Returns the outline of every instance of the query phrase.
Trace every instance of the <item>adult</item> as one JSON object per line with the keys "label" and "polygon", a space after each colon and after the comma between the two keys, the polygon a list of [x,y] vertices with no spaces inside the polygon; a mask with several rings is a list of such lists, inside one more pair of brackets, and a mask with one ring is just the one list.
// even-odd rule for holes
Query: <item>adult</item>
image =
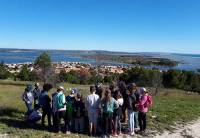
{"label": "adult", "polygon": [[33,108],[32,106],[34,99],[32,91],[33,89],[32,85],[28,84],[30,85],[27,85],[24,92],[22,96],[22,100],[24,101],[27,108],[27,112],[24,114],[28,115],[32,112]]}
{"label": "adult", "polygon": [[42,109],[42,126],[45,126],[45,119],[46,115],[48,119],[48,125],[49,129],[50,129],[52,125],[51,124],[51,99],[48,94],[48,92],[52,89],[52,85],[50,84],[44,84],[43,86],[43,90],[42,90],[40,95],[39,98],[39,104]]}
{"label": "adult", "polygon": [[39,102],[39,98],[41,91],[39,87],[39,83],[35,83],[35,87],[33,91],[34,101],[34,109]]}
{"label": "adult", "polygon": [[[65,122],[66,105],[65,102],[66,104],[65,94],[64,96],[63,90],[64,92],[64,87],[60,86],[57,88],[56,102],[55,100],[57,109],[54,110],[58,110],[56,112],[56,118],[57,116],[56,123],[56,128],[57,132],[60,132],[61,130],[61,120],[62,118]],[[66,122],[65,123],[66,125]]]}
{"label": "adult", "polygon": [[[90,96],[89,94],[86,100],[86,107],[88,112],[89,124],[89,136],[93,135],[92,134],[96,135],[97,129],[97,121],[99,109],[100,102],[100,98],[96,93],[95,95],[96,90],[95,92],[95,88],[94,86],[90,86]],[[94,133],[92,133],[93,131],[94,129]]]}

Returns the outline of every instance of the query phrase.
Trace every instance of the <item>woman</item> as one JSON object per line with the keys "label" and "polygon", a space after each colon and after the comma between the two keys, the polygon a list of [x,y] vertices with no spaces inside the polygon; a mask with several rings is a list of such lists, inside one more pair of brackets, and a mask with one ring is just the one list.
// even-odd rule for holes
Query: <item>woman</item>
{"label": "woman", "polygon": [[28,115],[32,112],[33,108],[32,106],[34,99],[32,91],[33,90],[32,85],[27,85],[27,86],[22,96],[22,98],[25,103],[27,108],[27,112],[24,114]]}
{"label": "woman", "polygon": [[110,88],[106,88],[105,92],[105,96],[103,100],[102,101],[103,117],[103,121],[105,122],[104,133],[106,135],[109,137],[109,136],[112,132],[112,124],[113,114],[114,110],[118,108],[119,106],[117,102],[111,95],[111,91],[108,89]]}

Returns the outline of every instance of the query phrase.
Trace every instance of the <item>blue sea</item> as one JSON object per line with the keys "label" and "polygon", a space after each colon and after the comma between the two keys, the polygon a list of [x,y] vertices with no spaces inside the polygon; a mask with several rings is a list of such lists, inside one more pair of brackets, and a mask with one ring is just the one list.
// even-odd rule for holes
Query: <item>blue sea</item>
{"label": "blue sea", "polygon": [[[174,69],[187,70],[191,70],[196,71],[194,70],[200,69],[200,55],[196,54],[187,54],[167,53],[123,53],[107,52],[105,51],[108,54],[120,54],[137,55],[141,55],[154,57],[163,58],[167,58],[173,60],[179,61],[181,62],[178,66],[174,67],[152,66],[150,67],[156,67],[162,69]],[[0,49],[0,61],[2,61],[5,63],[19,63],[32,62],[43,52],[45,51],[41,50],[30,50],[12,49]],[[98,63],[94,60],[90,59],[86,59],[80,56],[86,54],[86,55],[94,53],[98,51],[90,51],[62,50],[48,50],[47,52],[49,53],[53,62],[58,62],[62,61],[69,62],[79,62],[86,63],[95,64]],[[102,62],[102,64],[121,65],[123,64],[118,63],[108,62],[104,61],[106,62]],[[100,51],[103,52],[105,52],[104,51]]]}

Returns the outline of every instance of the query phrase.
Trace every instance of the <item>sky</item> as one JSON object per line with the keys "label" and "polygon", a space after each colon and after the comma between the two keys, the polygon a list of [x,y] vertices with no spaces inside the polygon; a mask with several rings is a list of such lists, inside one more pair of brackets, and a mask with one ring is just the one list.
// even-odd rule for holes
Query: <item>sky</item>
{"label": "sky", "polygon": [[77,50],[105,50],[114,51],[137,52],[160,52],[183,53],[189,53],[200,54],[200,0],[0,0],[0,48],[14,48],[37,49],[54,49]]}

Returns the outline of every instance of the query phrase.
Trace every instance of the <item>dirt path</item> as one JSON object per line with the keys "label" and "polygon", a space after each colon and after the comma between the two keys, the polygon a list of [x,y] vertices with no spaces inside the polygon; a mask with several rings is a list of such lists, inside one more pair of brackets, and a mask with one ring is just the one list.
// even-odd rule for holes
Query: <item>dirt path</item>
{"label": "dirt path", "polygon": [[155,138],[200,138],[200,119],[196,120],[198,121],[195,121],[183,126],[179,126],[173,131],[175,132],[171,132],[165,131],[163,134],[155,136]]}

